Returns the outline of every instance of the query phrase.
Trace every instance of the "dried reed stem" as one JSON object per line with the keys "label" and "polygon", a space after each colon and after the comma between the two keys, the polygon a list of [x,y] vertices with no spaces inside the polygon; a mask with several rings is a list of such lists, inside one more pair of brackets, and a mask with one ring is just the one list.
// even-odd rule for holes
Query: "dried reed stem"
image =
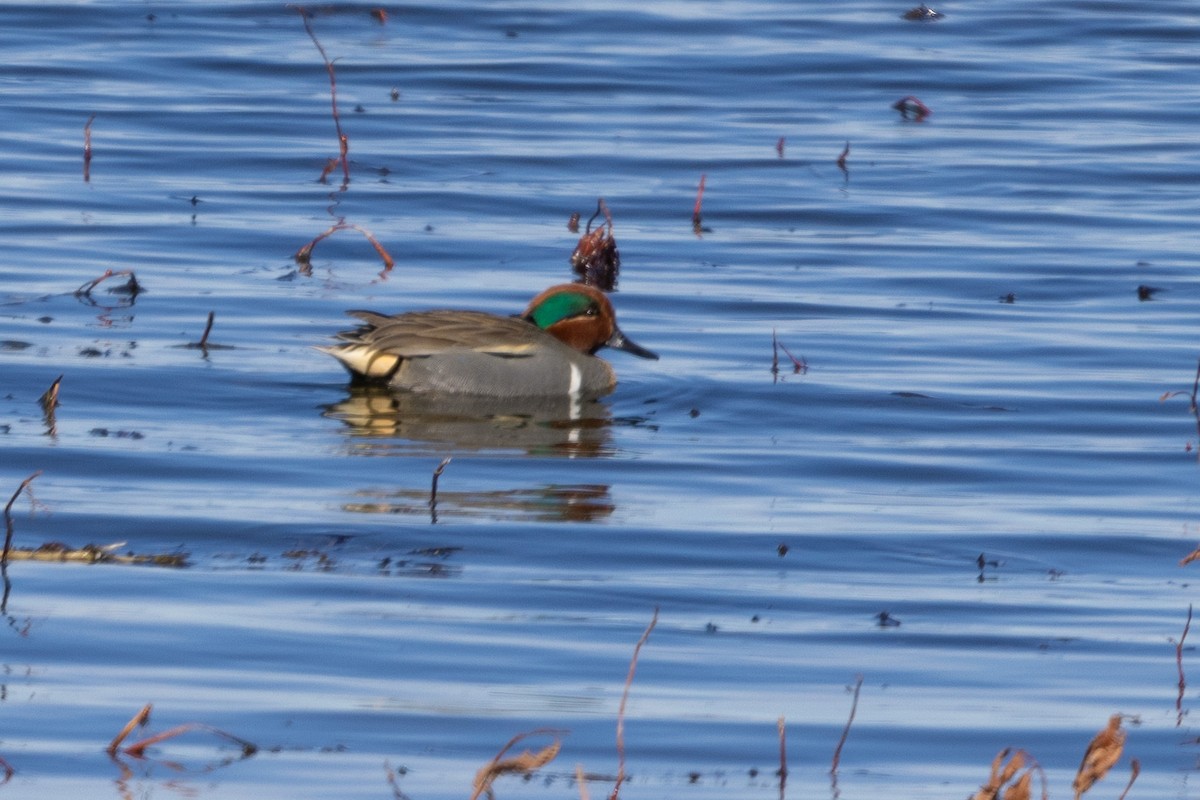
{"label": "dried reed stem", "polygon": [[23,491],[28,492],[32,500],[31,482],[43,472],[39,469],[23,480],[8,501],[4,509],[4,514],[6,529],[6,537],[3,552],[0,556],[0,564],[7,565],[14,532],[14,527],[11,514],[12,506]]}
{"label": "dried reed stem", "polygon": [[372,233],[359,225],[342,222],[338,222],[299,249],[294,255],[295,262],[306,266],[311,263],[311,253],[316,244],[340,230],[350,229],[361,233],[374,248],[383,261],[385,272],[391,270],[394,266],[394,260]]}
{"label": "dried reed stem", "polygon": [[1140,763],[1138,759],[1131,759],[1131,771],[1130,778],[1125,788],[1117,800],[1125,800],[1133,784],[1136,780],[1140,773]]}
{"label": "dried reed stem", "polygon": [[161,733],[153,735],[132,744],[121,751],[126,754],[136,758],[144,757],[144,752],[147,747],[194,730],[202,730],[233,742],[242,748],[243,756],[247,757],[254,754],[258,749],[257,745],[213,726],[202,723],[193,722],[181,724]]}
{"label": "dried reed stem", "polygon": [[114,755],[122,743],[135,728],[143,726],[148,722],[152,708],[152,704],[146,704],[134,717],[130,719],[108,746],[107,751],[110,756]]}
{"label": "dried reed stem", "polygon": [[201,338],[198,343],[198,346],[201,350],[206,348],[209,335],[213,326],[215,315],[215,311],[211,311],[208,313],[206,325]]}
{"label": "dried reed stem", "polygon": [[0,783],[1,786],[9,782],[15,773],[15,769],[11,765],[6,759],[0,757],[0,767],[3,771],[4,775],[3,779]]}
{"label": "dried reed stem", "polygon": [[779,740],[779,748],[780,766],[778,773],[780,780],[780,800],[784,800],[786,783],[788,774],[786,755],[786,737],[785,718],[781,715],[777,721],[777,725]]}
{"label": "dried reed stem", "polygon": [[350,180],[348,153],[348,139],[342,128],[337,102],[337,85],[334,67],[325,50],[317,38],[310,24],[307,9],[303,6],[292,6],[300,14],[306,31],[316,47],[322,58],[329,77],[331,90],[331,103],[332,115],[339,143],[339,160],[342,164],[344,177],[343,187],[349,184]]}
{"label": "dried reed stem", "polygon": [[862,675],[857,675],[853,690],[853,699],[848,719],[834,752],[830,771],[835,798],[838,794],[836,787],[837,775],[842,749],[848,737],[855,716],[861,688],[864,679]]}
{"label": "dried reed stem", "polygon": [[93,113],[86,122],[83,129],[84,142],[83,157],[83,179],[85,183],[90,182],[90,164],[92,157],[91,127],[96,115]]}
{"label": "dried reed stem", "polygon": [[590,800],[590,796],[586,784],[587,778],[581,763],[577,763],[575,769],[575,776],[579,790],[580,800]]}
{"label": "dried reed stem", "polygon": [[1183,719],[1182,703],[1186,688],[1186,679],[1183,666],[1183,650],[1185,641],[1189,631],[1193,613],[1192,604],[1189,604],[1187,616],[1184,628],[1176,647],[1176,659],[1178,675],[1178,690],[1176,702],[1177,720],[1177,727],[1181,727]]}
{"label": "dried reed stem", "polygon": [[624,720],[627,702],[635,672],[640,651],[657,623],[659,610],[656,606],[651,620],[635,646],[618,712],[616,735],[616,741],[618,757],[618,772],[614,787],[608,800],[617,800],[621,786],[626,778],[625,763],[624,730]]}
{"label": "dried reed stem", "polygon": [[701,208],[702,210],[702,203],[706,182],[706,174],[702,174],[700,180],[696,198],[693,209],[692,222],[694,232],[698,235],[702,232],[703,228]]}

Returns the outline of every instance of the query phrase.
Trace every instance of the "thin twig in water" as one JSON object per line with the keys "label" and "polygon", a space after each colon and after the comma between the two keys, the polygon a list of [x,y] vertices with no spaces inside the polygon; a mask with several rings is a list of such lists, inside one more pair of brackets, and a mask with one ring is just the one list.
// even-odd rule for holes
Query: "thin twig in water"
{"label": "thin twig in water", "polygon": [[199,348],[204,349],[206,348],[209,335],[213,326],[215,314],[214,310],[208,313],[205,329],[198,343]]}
{"label": "thin twig in water", "polygon": [[30,487],[32,481],[43,472],[39,469],[22,481],[5,506],[4,513],[6,528],[6,537],[3,552],[0,556],[0,564],[7,564],[14,533],[14,527],[11,514],[12,507],[19,496],[23,491],[27,491],[32,501],[33,497]]}
{"label": "thin twig in water", "polygon": [[439,479],[445,468],[452,460],[452,457],[444,457],[432,474],[431,488],[429,504],[431,516],[431,524],[436,524],[437,520],[436,508],[437,502],[437,492]]}
{"label": "thin twig in water", "polygon": [[0,781],[0,786],[8,783],[15,773],[15,770],[8,761],[1,757],[0,758],[0,768],[4,773],[3,781]]}
{"label": "thin twig in water", "polygon": [[83,129],[84,140],[83,163],[83,179],[85,183],[90,182],[90,164],[92,156],[91,127],[96,115],[92,113],[87,120]]}
{"label": "thin twig in water", "polygon": [[692,221],[694,233],[699,236],[704,231],[701,210],[706,181],[706,174],[702,174],[700,180],[692,217]]}
{"label": "thin twig in water", "polygon": [[777,721],[780,751],[780,767],[778,773],[780,780],[780,800],[784,800],[786,783],[788,774],[786,755],[786,737],[785,718],[781,715]]}
{"label": "thin twig in water", "polygon": [[1131,759],[1131,773],[1129,781],[1118,799],[1119,800],[1125,800],[1129,792],[1140,773],[1140,761],[1137,759]]}
{"label": "thin twig in water", "polygon": [[1183,653],[1184,643],[1189,631],[1193,613],[1192,604],[1189,604],[1185,626],[1176,647],[1176,656],[1178,675],[1178,692],[1176,701],[1177,721],[1177,727],[1181,727],[1183,718],[1182,702],[1186,689],[1186,680],[1183,665]]}
{"label": "thin twig in water", "polygon": [[229,740],[240,746],[244,757],[248,757],[257,752],[258,748],[255,744],[222,730],[207,724],[194,722],[180,725],[158,734],[153,735],[132,744],[122,750],[122,752],[135,758],[144,757],[144,752],[147,747],[194,730],[203,730],[211,733],[216,736]]}
{"label": "thin twig in water", "polygon": [[337,104],[337,90],[336,77],[333,62],[329,59],[325,50],[317,38],[311,26],[307,9],[303,6],[292,6],[300,14],[306,31],[321,55],[329,77],[331,90],[331,101],[332,115],[339,143],[339,160],[342,165],[344,177],[343,188],[349,184],[350,180],[348,153],[348,138],[343,131]]}
{"label": "thin twig in water", "polygon": [[590,796],[586,784],[587,778],[581,763],[576,763],[575,775],[579,790],[580,800],[590,800]]}
{"label": "thin twig in water", "polygon": [[306,267],[310,265],[312,249],[321,241],[339,230],[351,229],[359,232],[370,242],[383,261],[385,273],[394,267],[394,260],[372,233],[359,225],[342,222],[338,222],[306,244],[295,253],[294,258],[297,263]]}
{"label": "thin twig in water", "polygon": [[619,706],[616,733],[616,740],[618,756],[618,772],[614,787],[608,800],[617,800],[621,786],[626,776],[625,768],[624,721],[626,706],[640,651],[657,623],[659,610],[656,606],[650,622],[635,646],[621,701]]}
{"label": "thin twig in water", "polygon": [[848,719],[834,752],[830,772],[832,778],[833,794],[835,798],[840,796],[837,786],[837,775],[842,749],[847,740],[855,716],[861,688],[863,681],[863,675],[858,675],[853,688],[853,699]]}
{"label": "thin twig in water", "polygon": [[120,746],[129,735],[135,728],[147,725],[152,708],[152,704],[146,704],[140,711],[131,718],[113,740],[109,744],[107,751],[110,755],[115,755]]}

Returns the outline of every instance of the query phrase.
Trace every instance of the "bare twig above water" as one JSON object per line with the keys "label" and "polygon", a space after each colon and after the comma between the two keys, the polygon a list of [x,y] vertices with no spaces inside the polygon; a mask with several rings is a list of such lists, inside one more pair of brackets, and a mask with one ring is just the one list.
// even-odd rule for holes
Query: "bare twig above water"
{"label": "bare twig above water", "polygon": [[1186,689],[1186,679],[1183,664],[1183,649],[1193,616],[1193,606],[1189,604],[1186,621],[1181,635],[1176,644],[1176,660],[1178,676],[1178,690],[1176,702],[1177,721],[1176,727],[1182,727],[1183,711],[1182,704]]}
{"label": "bare twig above water", "polygon": [[135,273],[131,270],[122,270],[116,271],[109,269],[98,277],[81,285],[73,294],[77,297],[90,297],[93,290],[102,282],[113,277],[128,276],[126,284],[110,289],[110,293],[131,295],[135,296],[145,290],[137,280]]}
{"label": "bare twig above water", "polygon": [[294,255],[295,261],[303,267],[310,267],[312,250],[319,242],[340,230],[354,230],[360,233],[369,241],[381,258],[384,264],[384,273],[390,271],[393,267],[395,262],[388,252],[370,231],[358,225],[344,222],[338,222],[299,249]]}
{"label": "bare twig above water", "polygon": [[132,717],[118,733],[110,743],[106,751],[111,755],[114,755],[124,741],[135,728],[143,727],[147,724],[152,708],[152,704],[146,704],[143,708]]}
{"label": "bare twig above water", "polygon": [[702,204],[706,181],[706,174],[702,174],[700,178],[697,194],[693,210],[692,221],[693,232],[698,236],[705,232],[710,232],[710,229],[704,227],[702,219]]}
{"label": "bare twig above water", "polygon": [[305,30],[313,42],[322,58],[329,77],[331,98],[331,110],[339,145],[339,157],[331,162],[332,166],[327,168],[320,178],[323,182],[326,177],[339,162],[342,166],[344,178],[342,188],[348,186],[350,179],[348,152],[349,143],[347,135],[343,131],[337,103],[337,85],[336,76],[333,64],[314,32],[310,23],[308,10],[303,6],[292,6],[301,16]]}
{"label": "bare twig above water", "polygon": [[618,773],[609,800],[617,800],[621,786],[626,778],[625,763],[624,726],[625,712],[630,690],[635,673],[640,651],[657,623],[659,609],[655,608],[654,615],[635,646],[621,701],[619,707],[616,734],[616,739],[618,758]]}
{"label": "bare twig above water", "polygon": [[863,683],[863,675],[858,675],[853,688],[853,699],[848,719],[834,752],[830,771],[833,796],[836,800],[840,795],[837,785],[837,778],[842,750],[846,742],[855,717],[861,688]]}
{"label": "bare twig above water", "polygon": [[27,492],[32,503],[37,504],[32,494],[31,484],[34,479],[43,473],[39,469],[24,479],[9,499],[4,509],[4,514],[6,529],[6,537],[3,552],[0,556],[0,564],[7,564],[9,558],[14,532],[14,526],[11,513],[13,505],[22,492]]}
{"label": "bare twig above water", "polygon": [[788,773],[786,753],[786,735],[785,718],[780,716],[777,721],[777,725],[779,741],[779,752],[780,766],[778,771],[779,781],[780,800],[784,800]]}
{"label": "bare twig above water", "polygon": [[90,182],[90,165],[92,158],[91,126],[96,116],[94,113],[87,120],[83,129],[84,144],[83,153],[83,179],[85,183]]}
{"label": "bare twig above water", "polygon": [[436,508],[437,504],[437,495],[439,479],[445,468],[452,460],[452,457],[444,457],[433,472],[432,476],[429,503],[431,518],[431,524],[436,524],[437,520]]}

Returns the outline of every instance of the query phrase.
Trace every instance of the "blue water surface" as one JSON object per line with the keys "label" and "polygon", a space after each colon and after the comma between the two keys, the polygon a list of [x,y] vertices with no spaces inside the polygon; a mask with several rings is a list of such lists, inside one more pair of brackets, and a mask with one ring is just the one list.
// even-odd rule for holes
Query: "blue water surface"
{"label": "blue water surface", "polygon": [[[268,3],[10,3],[0,9],[0,500],[38,473],[10,510],[16,547],[114,545],[113,552],[186,557],[186,568],[13,561],[6,569],[0,748],[12,797],[429,798],[469,796],[476,773],[517,733],[564,730],[560,755],[531,778],[500,777],[497,796],[564,797],[608,795],[621,765],[615,731],[634,647],[657,609],[657,623],[640,652],[624,717],[625,797],[965,797],[978,790],[1001,748],[1023,748],[1043,766],[1050,797],[1067,797],[1085,746],[1113,713],[1125,714],[1126,755],[1092,795],[1115,798],[1139,760],[1132,797],[1193,797],[1191,644],[1177,651],[1193,598],[1185,557],[1197,544],[1197,369],[1200,70],[1194,51],[1200,16],[1189,3],[947,3],[938,22],[905,21],[905,3],[664,2],[555,4],[530,1],[310,8]],[[352,390],[337,363],[314,349],[351,324],[346,309],[474,308],[514,314],[546,286],[572,280],[570,215],[591,216],[604,197],[623,264],[614,301],[623,331],[662,359],[606,354],[621,379],[616,392],[575,417],[522,411],[490,415]],[[150,733],[199,724],[137,757],[104,752],[123,724],[150,702]],[[892,105],[912,94],[933,113],[906,119]],[[321,175],[339,152],[331,88],[350,161]],[[60,405],[48,417],[38,399],[60,375]],[[779,718],[785,725],[788,781],[780,790]],[[828,771],[863,680],[835,777]],[[256,744],[253,756],[205,725]],[[144,291],[121,294],[131,272]]]}

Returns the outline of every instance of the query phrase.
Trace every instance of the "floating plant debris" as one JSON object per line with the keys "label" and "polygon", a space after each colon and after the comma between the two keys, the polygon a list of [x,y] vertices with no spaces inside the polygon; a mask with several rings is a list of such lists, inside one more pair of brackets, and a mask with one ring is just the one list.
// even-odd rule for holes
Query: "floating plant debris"
{"label": "floating plant debris", "polygon": [[[613,234],[613,223],[611,214],[604,200],[600,198],[595,212],[590,219],[570,258],[570,262],[574,271],[582,283],[610,293],[616,286],[619,273],[620,257]],[[592,230],[592,222],[603,213],[605,221]]]}
{"label": "floating plant debris", "polygon": [[931,109],[916,97],[912,95],[908,95],[893,103],[891,107],[900,112],[902,118],[907,120],[922,121],[932,113]]}
{"label": "floating plant debris", "polygon": [[922,3],[922,4],[905,12],[902,16],[903,19],[911,21],[926,22],[934,21],[942,19],[945,15],[929,7]]}

